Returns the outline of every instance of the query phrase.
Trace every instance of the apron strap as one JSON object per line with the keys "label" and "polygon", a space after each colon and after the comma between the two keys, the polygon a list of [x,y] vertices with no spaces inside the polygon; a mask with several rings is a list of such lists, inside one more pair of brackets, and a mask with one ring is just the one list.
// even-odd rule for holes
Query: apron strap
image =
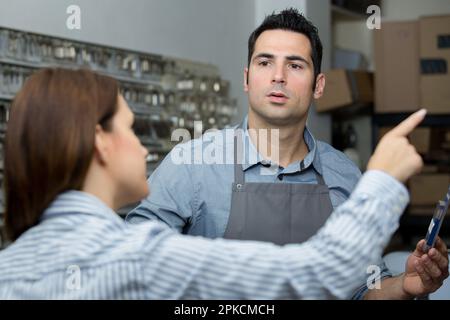
{"label": "apron strap", "polygon": [[[243,154],[243,147],[242,138],[243,140],[242,134],[242,130],[238,130],[242,128],[242,124],[238,129],[237,133],[234,137],[234,182],[237,184],[241,184],[242,186],[245,182],[245,176],[243,167],[241,163]],[[239,160],[238,158],[239,155]]]}
{"label": "apron strap", "polygon": [[325,185],[325,182],[322,176],[323,175],[320,175],[314,168],[314,170],[316,177],[317,180],[319,185]]}

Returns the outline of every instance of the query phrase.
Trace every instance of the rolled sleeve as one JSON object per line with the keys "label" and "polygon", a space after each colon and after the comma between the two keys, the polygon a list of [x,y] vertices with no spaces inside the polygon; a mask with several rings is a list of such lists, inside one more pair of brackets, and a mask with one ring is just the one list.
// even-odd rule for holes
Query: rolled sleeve
{"label": "rolled sleeve", "polygon": [[[385,199],[387,207],[392,207],[397,206],[401,203],[407,203],[409,200],[409,194],[404,185],[388,174],[382,171],[377,170],[367,171],[364,177],[364,184],[359,184],[356,189],[359,193],[373,196],[383,194],[385,195]],[[369,289],[368,290],[367,282],[365,284],[359,287],[354,293],[351,298],[355,300],[362,300]],[[393,276],[387,267],[385,263],[381,260],[377,264],[380,269],[380,280]]]}
{"label": "rolled sleeve", "polygon": [[[369,289],[368,288],[367,283],[361,286],[356,290],[351,298],[353,300],[363,300],[365,296]],[[381,281],[387,278],[391,278],[393,276],[391,272],[389,270],[383,260],[378,266],[380,269],[380,275],[379,277],[380,281]]]}
{"label": "rolled sleeve", "polygon": [[[150,192],[149,196],[140,202],[141,203],[126,216],[126,221],[135,224],[150,220],[156,220],[161,221],[180,232],[189,224],[195,211],[196,190],[192,176],[189,170],[189,164],[183,164],[174,163],[171,156],[172,152],[176,152],[178,148],[174,148],[166,157],[150,177],[148,181]],[[179,148],[189,148],[187,144]]]}

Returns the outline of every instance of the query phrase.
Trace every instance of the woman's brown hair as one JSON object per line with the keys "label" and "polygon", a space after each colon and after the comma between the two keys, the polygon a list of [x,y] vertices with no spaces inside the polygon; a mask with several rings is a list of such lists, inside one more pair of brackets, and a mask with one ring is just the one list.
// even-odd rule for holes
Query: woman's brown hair
{"label": "woman's brown hair", "polygon": [[106,130],[111,130],[111,120],[117,109],[119,91],[117,82],[113,79],[87,70],[43,69],[31,75],[13,101],[5,139],[5,175],[4,182],[6,206],[5,225],[8,237],[15,240],[25,231],[37,224],[42,214],[58,194],[71,189],[80,190],[82,186],[94,153],[95,131],[98,123]]}

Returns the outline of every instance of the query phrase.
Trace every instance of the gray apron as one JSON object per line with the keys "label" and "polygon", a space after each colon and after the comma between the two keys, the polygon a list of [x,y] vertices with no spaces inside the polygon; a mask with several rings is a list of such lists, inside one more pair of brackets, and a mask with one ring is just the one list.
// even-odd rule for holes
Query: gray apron
{"label": "gray apron", "polygon": [[230,214],[224,237],[228,239],[254,240],[270,242],[280,245],[304,242],[317,232],[325,223],[333,211],[328,188],[320,174],[315,171],[318,184],[282,183],[246,183],[243,167],[237,160],[237,149],[242,146],[242,139],[235,137],[234,148],[234,182],[232,186],[232,193]]}

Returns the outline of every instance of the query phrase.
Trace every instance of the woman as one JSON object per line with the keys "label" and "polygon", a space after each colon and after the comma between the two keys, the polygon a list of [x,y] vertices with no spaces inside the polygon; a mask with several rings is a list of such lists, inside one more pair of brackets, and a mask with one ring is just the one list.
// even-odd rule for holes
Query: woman
{"label": "woman", "polygon": [[[397,143],[395,148],[390,147],[396,136],[389,136],[372,159],[370,170],[363,178],[351,198],[337,210],[319,233],[304,244],[281,247],[266,243],[213,240],[179,235],[156,221],[137,225],[126,225],[113,211],[143,198],[149,193],[146,181],[145,158],[147,153],[132,130],[133,114],[120,94],[115,80],[86,70],[45,69],[32,75],[17,95],[12,106],[5,144],[5,169],[6,223],[7,231],[14,243],[0,253],[0,298],[51,299],[73,298],[86,299],[157,299],[202,298],[247,299],[347,297],[364,278],[366,267],[378,256],[394,231],[408,198],[406,190],[397,180],[404,181],[421,166],[416,153],[409,148],[407,142]],[[420,114],[408,120],[412,129],[424,116]],[[383,160],[386,155],[391,160],[387,163]],[[396,179],[378,170],[384,170]]]}

